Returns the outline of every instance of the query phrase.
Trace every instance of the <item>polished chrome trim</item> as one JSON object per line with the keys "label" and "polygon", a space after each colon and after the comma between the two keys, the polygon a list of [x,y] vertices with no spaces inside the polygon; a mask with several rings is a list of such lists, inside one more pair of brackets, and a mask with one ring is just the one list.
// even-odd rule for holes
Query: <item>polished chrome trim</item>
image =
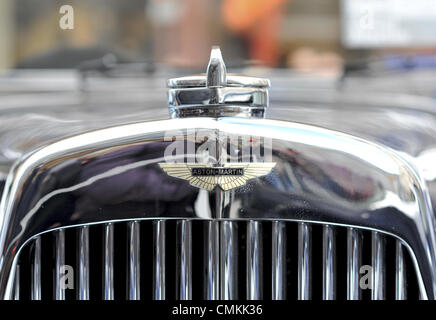
{"label": "polished chrome trim", "polygon": [[286,225],[284,221],[273,221],[272,224],[272,300],[286,300]]}
{"label": "polished chrome trim", "polygon": [[[271,86],[271,82],[267,79],[254,77],[235,74],[227,73],[226,76],[226,86],[231,87],[253,87],[266,88]],[[206,81],[206,74],[198,74],[196,75],[184,76],[167,80],[167,88],[184,88],[205,87],[207,86]]]}
{"label": "polished chrome trim", "polygon": [[38,237],[34,239],[33,256],[32,267],[31,288],[31,299],[34,300],[41,300],[41,239],[42,238]]}
{"label": "polished chrome trim", "polygon": [[[217,108],[220,107],[227,109],[230,115],[231,107],[238,106],[265,108],[268,104],[268,93],[267,89],[259,88],[220,87],[209,88],[195,88],[179,90],[180,89],[169,89],[169,99],[168,104],[170,108],[196,107],[200,111],[205,107]],[[224,115],[227,113],[223,112],[220,114]],[[214,116],[212,112],[209,116]]]}
{"label": "polished chrome trim", "polygon": [[221,251],[220,264],[221,299],[226,300],[233,300],[238,299],[238,282],[237,280],[238,274],[237,270],[238,266],[238,251],[237,228],[237,223],[233,221],[221,221],[221,235],[220,239],[221,243],[220,247]]}
{"label": "polished chrome trim", "polygon": [[406,267],[404,259],[404,255],[403,250],[404,250],[403,245],[400,240],[396,240],[396,259],[395,290],[395,300],[407,300],[407,290]]}
{"label": "polished chrome trim", "polygon": [[352,228],[348,228],[347,231],[347,300],[360,300],[361,296],[361,292],[359,284],[360,274],[361,258],[362,250],[361,252],[362,241],[360,231],[356,229]]}
{"label": "polished chrome trim", "polygon": [[15,273],[14,290],[14,300],[20,300],[20,265],[18,265],[17,264]]}
{"label": "polished chrome trim", "polygon": [[306,223],[299,223],[298,226],[298,300],[310,300],[312,295],[311,285],[311,262],[311,226]]}
{"label": "polished chrome trim", "polygon": [[372,283],[371,300],[385,300],[385,284],[386,286],[385,271],[386,266],[385,263],[385,241],[384,236],[377,232],[372,232],[371,238],[372,248],[372,265],[373,269],[372,276]]}
{"label": "polished chrome trim", "polygon": [[165,228],[166,222],[162,220],[153,221],[153,286],[153,300],[165,300],[166,296],[166,283],[165,279],[166,265],[165,261],[166,253],[166,232]]}
{"label": "polished chrome trim", "polygon": [[[265,115],[265,108],[258,106],[230,105],[223,105],[211,106],[205,105],[201,106],[195,105],[190,106],[176,107],[170,108],[169,113],[170,118],[173,119],[199,117],[212,117],[216,118],[225,117],[230,117],[230,116],[242,118],[263,118]],[[262,94],[261,99],[265,99],[268,97]]]}
{"label": "polished chrome trim", "polygon": [[323,251],[322,255],[323,261],[323,300],[336,300],[336,253],[336,243],[335,232],[334,228],[330,225],[323,225]]}
{"label": "polished chrome trim", "polygon": [[[418,274],[418,284],[423,298],[434,299],[436,287],[436,260],[435,221],[426,184],[413,164],[408,158],[382,146],[344,134],[301,124],[263,119],[245,119],[228,117],[224,118],[181,119],[132,124],[90,132],[55,142],[28,155],[13,166],[6,182],[0,206],[0,253],[2,262],[0,266],[0,298],[9,299],[13,297],[14,272],[22,246],[36,236],[53,229],[111,221],[162,218],[161,213],[152,211],[131,213],[128,217],[103,211],[97,216],[86,214],[86,209],[60,215],[50,210],[46,203],[55,197],[74,192],[87,196],[88,191],[103,181],[111,182],[123,173],[165,161],[163,156],[142,159],[132,156],[123,163],[112,162],[110,169],[97,173],[88,170],[95,160],[110,159],[118,153],[151,145],[164,148],[165,131],[182,132],[175,137],[184,138],[187,130],[200,129],[210,133],[228,134],[246,136],[248,128],[258,136],[273,139],[274,159],[277,164],[274,176],[278,184],[263,184],[265,190],[286,202],[287,206],[275,207],[265,216],[265,211],[226,210],[221,218],[287,220],[300,220],[326,223],[332,225],[344,225],[393,235],[402,241],[409,252]],[[304,188],[291,188],[290,178],[284,169],[290,162],[294,166],[305,165],[299,169],[303,179],[313,181],[317,186],[308,185]],[[339,186],[337,168],[329,159],[338,164],[352,176],[364,178],[370,185],[369,189],[358,179],[349,179],[347,188],[338,193],[331,186]],[[67,179],[61,189],[50,177],[56,178],[58,173],[68,169],[73,165],[83,180]],[[173,217],[182,219],[203,218],[217,218],[214,212],[192,210]],[[298,207],[303,203],[311,205],[322,211],[322,215]],[[320,165],[313,159],[318,159],[320,154],[330,154],[323,161],[333,165]],[[320,174],[333,182],[327,184],[318,179]],[[359,194],[362,198],[352,197],[348,190],[352,190],[352,194]],[[317,170],[305,170],[314,164]],[[30,190],[46,190],[42,194]],[[211,200],[215,200],[215,194],[209,193]],[[299,201],[288,202],[296,196]],[[48,179],[34,179],[43,175]],[[168,192],[163,188],[158,188],[159,192]],[[113,194],[120,199],[120,194]]]}
{"label": "polished chrome trim", "polygon": [[129,300],[140,300],[140,225],[138,221],[133,221],[128,223],[129,231],[129,248],[130,252],[129,257]]}
{"label": "polished chrome trim", "polygon": [[252,220],[247,222],[247,245],[246,243],[247,252],[246,257],[247,261],[247,265],[246,270],[247,274],[246,278],[247,284],[246,291],[247,289],[247,300],[258,300],[262,299],[263,289],[263,266],[262,233],[262,229],[261,222]]}
{"label": "polished chrome trim", "polygon": [[55,232],[55,236],[56,240],[56,246],[55,253],[56,259],[55,282],[55,300],[65,300],[65,289],[61,287],[61,280],[62,276],[61,269],[65,264],[65,230],[61,229]]}
{"label": "polished chrome trim", "polygon": [[207,68],[206,75],[206,87],[222,87],[227,85],[226,74],[227,72],[225,64],[223,60],[221,52],[219,47],[213,47],[211,51],[210,58]]}
{"label": "polished chrome trim", "polygon": [[89,251],[89,226],[84,226],[79,228],[79,289],[78,296],[79,300],[89,300],[89,274],[90,270]]}
{"label": "polished chrome trim", "polygon": [[114,223],[108,223],[104,225],[104,245],[105,249],[104,264],[104,300],[114,300]]}
{"label": "polished chrome trim", "polygon": [[207,268],[206,275],[206,300],[218,300],[220,296],[219,293],[219,271],[220,265],[219,261],[220,257],[219,255],[220,251],[219,244],[219,237],[220,221],[207,221],[207,224],[205,228],[207,242],[206,243],[206,264]]}
{"label": "polished chrome trim", "polygon": [[178,236],[178,243],[179,247],[178,254],[178,270],[179,274],[178,283],[178,300],[192,300],[192,222],[188,220],[183,220],[181,221],[177,221],[179,235]]}
{"label": "polished chrome trim", "polygon": [[[195,117],[200,116],[217,117],[233,116],[264,117],[264,110],[268,105],[268,92],[266,88],[269,86],[269,80],[230,75],[227,82],[227,71],[219,47],[213,47],[211,52],[206,74],[178,78],[168,80],[168,103],[171,118]],[[262,110],[243,110],[239,107],[253,108]]]}

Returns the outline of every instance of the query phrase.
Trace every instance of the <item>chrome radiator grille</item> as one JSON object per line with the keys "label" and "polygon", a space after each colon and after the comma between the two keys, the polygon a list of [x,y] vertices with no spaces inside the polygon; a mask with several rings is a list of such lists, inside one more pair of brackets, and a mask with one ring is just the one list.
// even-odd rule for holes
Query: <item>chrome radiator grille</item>
{"label": "chrome radiator grille", "polygon": [[[375,232],[344,227],[299,222],[265,221],[145,220],[94,225],[58,230],[41,235],[25,246],[21,251],[15,279],[15,297],[21,299],[90,299],[94,300],[157,299],[291,299],[313,299],[317,300],[348,299],[419,299],[417,276],[407,250],[395,238]],[[75,287],[66,289],[61,285],[67,283]]]}

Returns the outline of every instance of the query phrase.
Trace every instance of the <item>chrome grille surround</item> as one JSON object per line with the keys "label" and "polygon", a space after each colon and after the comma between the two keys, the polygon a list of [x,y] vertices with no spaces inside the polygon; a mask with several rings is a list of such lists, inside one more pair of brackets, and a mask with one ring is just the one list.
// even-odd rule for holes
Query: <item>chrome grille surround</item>
{"label": "chrome grille surround", "polygon": [[[20,249],[31,239],[42,233],[60,228],[126,220],[177,218],[182,219],[202,218],[207,219],[289,220],[344,226],[376,231],[398,238],[410,254],[418,272],[418,280],[422,298],[435,299],[435,247],[434,220],[425,184],[413,166],[407,159],[391,150],[348,135],[301,124],[261,119],[227,118],[179,119],[133,124],[96,131],[65,139],[38,150],[15,165],[7,180],[1,204],[0,275],[0,292],[3,299],[13,299],[15,274]],[[184,140],[191,138],[183,131],[199,129],[212,133],[220,132],[245,136],[248,128],[258,136],[272,138],[273,156],[277,166],[269,179],[260,179],[229,193],[203,192],[156,171],[156,163],[163,161],[163,151],[166,145],[165,132],[171,131]],[[125,197],[128,192],[118,183],[129,181],[128,173],[144,178],[144,174],[158,177],[159,185],[150,185],[147,179],[136,181],[134,187],[142,191],[134,199]],[[230,220],[229,229],[221,235],[221,247],[229,247],[220,260],[227,269],[232,263],[225,254],[233,249],[225,240],[232,238]],[[212,205],[207,208],[195,203],[201,192]],[[231,298],[233,290],[229,268],[229,285],[220,296]],[[337,166],[351,177],[344,189]],[[171,186],[179,186],[178,193],[171,193]],[[304,283],[301,283],[301,296],[305,297]],[[62,264],[62,252],[59,252],[59,264]],[[132,200],[141,203],[136,207],[132,205]],[[62,242],[62,234],[60,230],[58,241]],[[87,210],[97,209],[98,215]],[[306,256],[302,247],[302,260]],[[86,254],[82,260],[86,266]],[[86,274],[82,279],[86,284]],[[350,291],[350,297],[356,295]],[[86,233],[83,238],[86,243]]]}

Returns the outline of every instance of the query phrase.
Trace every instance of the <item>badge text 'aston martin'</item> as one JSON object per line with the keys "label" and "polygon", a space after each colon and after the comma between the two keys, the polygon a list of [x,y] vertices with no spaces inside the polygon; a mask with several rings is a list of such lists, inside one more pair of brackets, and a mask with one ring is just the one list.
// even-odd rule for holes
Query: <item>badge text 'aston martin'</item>
{"label": "badge text 'aston martin'", "polygon": [[268,174],[276,164],[269,162],[267,163],[227,163],[219,167],[213,167],[212,164],[186,163],[159,163],[160,167],[169,175],[175,177],[188,180],[191,185],[208,190],[213,190],[218,185],[222,190],[226,191],[245,185],[248,180]]}

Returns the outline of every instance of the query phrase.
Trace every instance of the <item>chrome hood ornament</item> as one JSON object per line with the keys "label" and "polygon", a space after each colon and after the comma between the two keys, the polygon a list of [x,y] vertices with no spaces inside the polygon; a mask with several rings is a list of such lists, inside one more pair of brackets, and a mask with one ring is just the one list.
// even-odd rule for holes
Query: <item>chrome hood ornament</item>
{"label": "chrome hood ornament", "polygon": [[[264,118],[265,110],[268,105],[268,93],[267,89],[270,85],[269,80],[238,75],[228,74],[219,47],[212,47],[206,74],[175,78],[168,80],[169,94],[168,104],[171,118],[204,117],[219,118],[228,116]],[[207,157],[211,163],[171,163],[158,163],[162,170],[170,176],[186,180],[193,186],[210,191],[217,186],[225,192],[245,185],[249,180],[269,174],[277,163],[271,162],[243,162],[223,163],[230,157],[225,151],[218,147],[215,154]],[[224,145],[228,137],[209,136],[207,140],[217,146]],[[243,152],[236,145],[237,153]]]}
{"label": "chrome hood ornament", "polygon": [[228,74],[219,47],[213,47],[211,51],[210,60],[208,65],[206,74],[195,75],[169,79],[167,85],[169,89],[168,96],[168,103],[171,118],[198,117],[198,116],[215,117],[234,116],[263,118],[268,104],[268,88],[270,85],[269,79],[265,79],[232,74]]}

